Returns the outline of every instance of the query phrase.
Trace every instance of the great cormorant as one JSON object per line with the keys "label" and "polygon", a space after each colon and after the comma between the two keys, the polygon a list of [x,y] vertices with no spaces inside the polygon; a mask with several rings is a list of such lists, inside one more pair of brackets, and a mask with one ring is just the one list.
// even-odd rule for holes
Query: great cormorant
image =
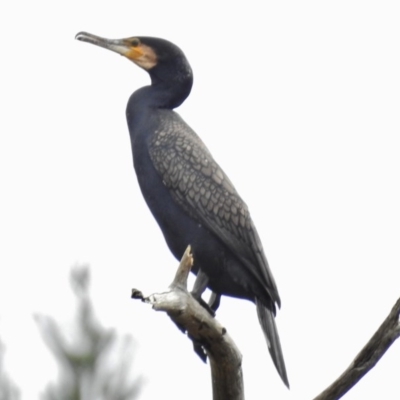
{"label": "great cormorant", "polygon": [[83,32],[76,34],[76,39],[106,48],[124,56],[149,73],[152,85],[143,87],[133,93],[128,102],[126,114],[130,134],[134,166],[143,196],[162,231],[169,248],[178,260],[190,243],[194,258],[193,272],[197,274],[195,293],[200,296],[206,285],[216,294],[212,308],[218,308],[220,294],[249,300],[255,303],[259,319],[274,363],[284,383],[289,385],[279,338],[275,321],[276,305],[280,306],[280,298],[257,232],[246,205],[236,191],[230,180],[216,162],[200,138],[173,109],[179,106],[189,96],[193,81],[192,70],[183,52],[173,43],[159,38],[147,37],[133,37],[116,40],[105,39]]}

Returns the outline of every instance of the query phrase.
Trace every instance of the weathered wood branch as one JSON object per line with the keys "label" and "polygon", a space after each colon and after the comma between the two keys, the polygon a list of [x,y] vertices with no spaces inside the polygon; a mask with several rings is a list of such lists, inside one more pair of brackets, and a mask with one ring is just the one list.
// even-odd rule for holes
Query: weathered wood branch
{"label": "weathered wood branch", "polygon": [[191,295],[187,289],[187,281],[193,262],[189,246],[185,252],[179,266],[174,280],[166,292],[153,294],[146,297],[137,289],[132,289],[132,298],[139,299],[152,305],[155,310],[166,312],[172,320],[183,332],[187,332],[188,337],[192,340],[195,346],[202,346],[210,362],[212,376],[213,400],[244,400],[243,379],[241,366],[242,357],[237,347],[228,334],[225,328],[202,307]]}
{"label": "weathered wood branch", "polygon": [[335,400],[339,399],[357,383],[368,371],[372,369],[389,348],[400,335],[400,324],[399,320],[400,312],[400,300],[399,298],[388,316],[370,340],[360,352],[343,374],[318,396],[313,400]]}

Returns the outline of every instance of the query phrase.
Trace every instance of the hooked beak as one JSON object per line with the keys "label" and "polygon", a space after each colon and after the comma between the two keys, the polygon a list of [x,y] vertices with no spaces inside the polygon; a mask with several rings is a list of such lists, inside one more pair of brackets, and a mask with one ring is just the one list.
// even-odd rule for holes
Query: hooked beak
{"label": "hooked beak", "polygon": [[158,60],[157,55],[153,48],[141,42],[140,38],[136,37],[121,39],[107,39],[85,32],[81,32],[76,35],[75,39],[96,45],[112,51],[124,56],[142,68],[148,71],[158,64]]}
{"label": "hooked beak", "polygon": [[77,40],[93,44],[115,52],[123,56],[127,56],[131,49],[129,44],[126,39],[108,39],[104,38],[85,32],[79,32],[75,37]]}

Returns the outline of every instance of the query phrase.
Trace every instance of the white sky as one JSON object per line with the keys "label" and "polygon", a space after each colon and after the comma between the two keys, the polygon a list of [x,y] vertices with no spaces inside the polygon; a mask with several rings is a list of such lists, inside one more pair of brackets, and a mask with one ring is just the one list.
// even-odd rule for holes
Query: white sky
{"label": "white sky", "polygon": [[[246,399],[308,399],[317,394],[336,378],[346,367],[379,326],[400,294],[400,155],[400,23],[399,1],[289,1],[285,2],[149,1],[19,1],[0,4],[1,59],[0,96],[2,115],[0,119],[0,336],[7,346],[6,362],[11,375],[23,390],[24,399],[33,399],[56,374],[54,363],[42,344],[31,314],[40,313],[56,315],[59,320],[68,321],[73,310],[67,280],[69,268],[77,262],[90,263],[93,277],[92,291],[97,311],[105,325],[133,334],[139,345],[135,366],[148,380],[141,398],[210,399],[209,369],[192,352],[190,343],[165,316],[129,299],[132,286],[149,293],[165,289],[172,279],[177,265],[142,199],[132,167],[129,138],[124,111],[130,93],[149,82],[146,73],[112,52],[73,40],[80,30],[111,38],[139,35],[159,36],[177,43],[185,52],[195,72],[194,91],[178,112],[201,136],[250,207],[280,291],[283,306],[277,320],[292,389],[287,391],[274,370],[252,303],[224,298],[218,316],[243,352]],[[400,343],[396,343],[346,399],[399,399]]]}

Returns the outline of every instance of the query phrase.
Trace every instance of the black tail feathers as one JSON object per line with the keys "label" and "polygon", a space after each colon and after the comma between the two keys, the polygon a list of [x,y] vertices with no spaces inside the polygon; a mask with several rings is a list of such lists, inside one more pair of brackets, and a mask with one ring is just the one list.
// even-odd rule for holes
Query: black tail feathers
{"label": "black tail feathers", "polygon": [[256,303],[258,317],[266,339],[269,351],[275,366],[281,378],[287,387],[289,388],[289,384],[282,351],[279,337],[273,313],[260,302],[256,299],[255,303]]}

